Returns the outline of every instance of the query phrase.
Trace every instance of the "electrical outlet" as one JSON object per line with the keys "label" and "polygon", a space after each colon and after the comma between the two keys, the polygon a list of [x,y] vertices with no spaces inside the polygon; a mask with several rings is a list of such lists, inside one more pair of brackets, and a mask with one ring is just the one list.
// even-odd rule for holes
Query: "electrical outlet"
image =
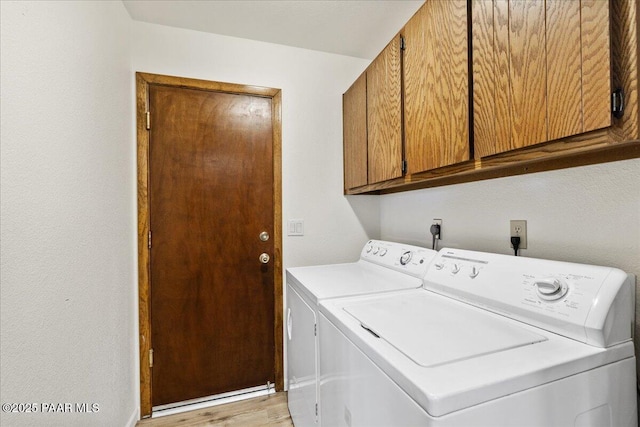
{"label": "electrical outlet", "polygon": [[[526,220],[510,220],[510,233],[509,237],[520,236],[520,244],[519,249],[527,249],[527,225]],[[513,245],[510,246],[513,247]]]}

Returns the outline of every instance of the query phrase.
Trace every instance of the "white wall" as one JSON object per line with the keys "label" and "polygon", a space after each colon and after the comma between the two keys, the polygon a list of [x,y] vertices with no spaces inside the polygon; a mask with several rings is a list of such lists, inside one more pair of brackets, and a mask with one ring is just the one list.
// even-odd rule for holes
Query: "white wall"
{"label": "white wall", "polygon": [[133,69],[137,71],[250,85],[264,86],[282,89],[282,167],[283,221],[293,218],[303,218],[305,237],[283,237],[284,267],[356,260],[366,239],[379,235],[378,198],[370,196],[350,198],[342,196],[342,94],[370,62],[366,60],[277,45],[139,22],[133,22]]}
{"label": "white wall", "polygon": [[640,158],[623,161],[447,186],[381,196],[381,235],[384,239],[404,241],[431,246],[431,235],[428,230],[434,217],[443,219],[442,240],[438,247],[452,247],[511,254],[509,235],[509,219],[527,219],[528,248],[520,251],[525,256],[613,266],[640,276]]}
{"label": "white wall", "polygon": [[1,2],[1,267],[1,403],[98,403],[98,413],[0,414],[0,424],[8,426],[122,426],[136,422],[138,404],[136,356],[135,143],[132,134],[134,112],[131,107],[132,75],[130,64],[130,19],[121,2]]}

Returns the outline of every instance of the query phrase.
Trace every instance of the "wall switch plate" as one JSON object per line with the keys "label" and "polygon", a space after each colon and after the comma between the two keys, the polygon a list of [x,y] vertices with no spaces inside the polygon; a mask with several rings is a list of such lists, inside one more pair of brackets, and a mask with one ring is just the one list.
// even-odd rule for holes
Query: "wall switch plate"
{"label": "wall switch plate", "polygon": [[287,231],[287,235],[290,236],[303,236],[304,234],[304,220],[302,219],[290,219],[289,221],[288,219]]}
{"label": "wall switch plate", "polygon": [[[527,224],[526,220],[510,220],[510,233],[509,237],[513,237],[517,236],[520,237],[520,244],[519,249],[527,249]],[[509,245],[512,247],[513,249],[513,245]]]}

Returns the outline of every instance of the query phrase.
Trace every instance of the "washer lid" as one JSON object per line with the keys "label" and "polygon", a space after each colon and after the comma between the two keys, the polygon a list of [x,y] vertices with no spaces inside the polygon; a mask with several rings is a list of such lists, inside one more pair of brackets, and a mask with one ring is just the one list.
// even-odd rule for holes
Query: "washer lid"
{"label": "washer lid", "polygon": [[529,331],[511,322],[480,310],[461,310],[461,303],[445,298],[440,298],[437,305],[430,301],[428,291],[416,298],[415,292],[408,296],[400,294],[383,300],[374,300],[345,307],[345,311],[359,321],[363,327],[386,341],[418,365],[425,367],[434,367],[536,343],[547,341],[545,337]]}
{"label": "washer lid", "polygon": [[361,260],[353,263],[287,268],[287,282],[293,284],[299,289],[316,305],[320,299],[380,293],[398,290],[420,288],[423,284],[422,279]]}

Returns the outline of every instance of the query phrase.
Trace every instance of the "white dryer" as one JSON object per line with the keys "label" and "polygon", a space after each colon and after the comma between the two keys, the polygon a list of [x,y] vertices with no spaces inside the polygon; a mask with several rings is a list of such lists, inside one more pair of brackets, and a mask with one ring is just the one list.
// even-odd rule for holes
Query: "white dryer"
{"label": "white dryer", "polygon": [[287,292],[286,325],[288,397],[288,405],[295,427],[314,426],[319,424],[318,369],[319,342],[318,338],[319,328],[317,324],[319,302],[327,299],[350,296],[361,296],[374,293],[380,293],[421,288],[427,267],[438,252],[420,247],[392,242],[373,240],[366,243],[357,262],[349,263],[291,268],[286,271]]}
{"label": "white dryer", "polygon": [[426,275],[424,288],[403,292],[321,302],[320,329],[320,379],[321,420],[324,426],[600,426],[637,426],[635,359],[631,337],[635,278],[618,269],[460,250],[442,249],[432,263]]}

